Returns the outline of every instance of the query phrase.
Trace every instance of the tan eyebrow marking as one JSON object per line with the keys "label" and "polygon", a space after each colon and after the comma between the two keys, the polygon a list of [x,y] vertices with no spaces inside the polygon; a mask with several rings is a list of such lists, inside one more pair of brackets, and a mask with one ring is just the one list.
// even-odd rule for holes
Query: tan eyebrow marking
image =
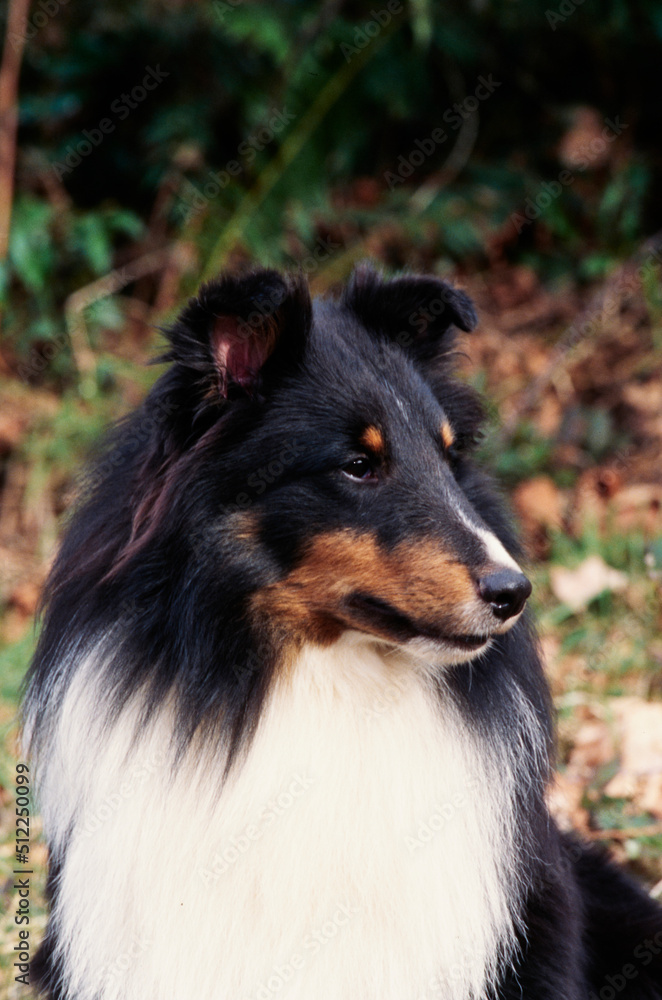
{"label": "tan eyebrow marking", "polygon": [[455,437],[449,422],[447,420],[443,422],[440,432],[443,444],[446,450],[450,449],[453,445],[455,441]]}
{"label": "tan eyebrow marking", "polygon": [[368,425],[359,438],[360,443],[369,450],[379,456],[383,456],[386,448],[383,434],[375,425]]}

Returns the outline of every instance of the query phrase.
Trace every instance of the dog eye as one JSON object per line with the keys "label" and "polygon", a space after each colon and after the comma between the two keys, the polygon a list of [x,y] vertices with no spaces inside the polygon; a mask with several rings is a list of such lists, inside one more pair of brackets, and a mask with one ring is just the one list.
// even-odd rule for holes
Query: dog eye
{"label": "dog eye", "polygon": [[347,477],[356,480],[365,481],[378,479],[369,458],[365,456],[360,456],[343,466],[341,470]]}

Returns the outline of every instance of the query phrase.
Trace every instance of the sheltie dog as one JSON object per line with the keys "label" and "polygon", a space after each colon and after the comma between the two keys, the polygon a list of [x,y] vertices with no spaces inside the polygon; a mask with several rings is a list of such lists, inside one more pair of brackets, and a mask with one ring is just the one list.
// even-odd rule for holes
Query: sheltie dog
{"label": "sheltie dog", "polygon": [[432,276],[384,278],[362,265],[339,297],[312,301],[305,280],[262,269],[222,277],[202,287],[169,331],[168,368],[92,467],[47,586],[43,631],[28,681],[23,720],[50,850],[50,923],[31,971],[42,995],[60,1000],[600,1000],[662,999],[662,909],[600,855],[558,831],[544,804],[553,751],[551,705],[525,603],[532,587],[518,566],[518,544],[494,486],[471,460],[483,413],[474,391],[453,375],[454,330],[470,331],[478,321],[468,296]]}

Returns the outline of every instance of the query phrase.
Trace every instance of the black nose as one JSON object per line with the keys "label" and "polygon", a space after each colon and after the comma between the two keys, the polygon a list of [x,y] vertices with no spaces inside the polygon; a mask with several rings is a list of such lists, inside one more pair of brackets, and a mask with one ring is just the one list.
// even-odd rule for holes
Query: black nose
{"label": "black nose", "polygon": [[530,581],[521,573],[510,569],[503,569],[490,573],[478,580],[478,589],[481,597],[490,605],[495,616],[504,621],[518,614],[522,609],[531,592],[532,588]]}

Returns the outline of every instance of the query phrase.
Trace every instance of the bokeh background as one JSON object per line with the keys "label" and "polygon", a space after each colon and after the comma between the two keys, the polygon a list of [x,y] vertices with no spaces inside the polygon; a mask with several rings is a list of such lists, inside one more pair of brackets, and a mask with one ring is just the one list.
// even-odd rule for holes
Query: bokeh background
{"label": "bokeh background", "polygon": [[[4,896],[0,942],[13,944],[11,869],[16,710],[19,686],[31,653],[39,591],[76,489],[76,469],[105,426],[140,400],[159,370],[145,365],[160,346],[159,330],[204,277],[246,260],[305,270],[316,293],[333,292],[360,259],[371,258],[388,271],[405,268],[436,273],[464,286],[477,300],[482,325],[464,341],[463,375],[487,394],[491,409],[482,458],[504,482],[524,530],[548,671],[559,714],[559,779],[551,795],[558,817],[604,845],[662,896],[662,652],[660,598],[662,574],[662,177],[662,2],[650,0],[345,0],[93,0],[10,0],[0,13],[5,40],[0,73],[0,662],[0,883]],[[42,867],[46,851],[35,841],[34,860]]]}

